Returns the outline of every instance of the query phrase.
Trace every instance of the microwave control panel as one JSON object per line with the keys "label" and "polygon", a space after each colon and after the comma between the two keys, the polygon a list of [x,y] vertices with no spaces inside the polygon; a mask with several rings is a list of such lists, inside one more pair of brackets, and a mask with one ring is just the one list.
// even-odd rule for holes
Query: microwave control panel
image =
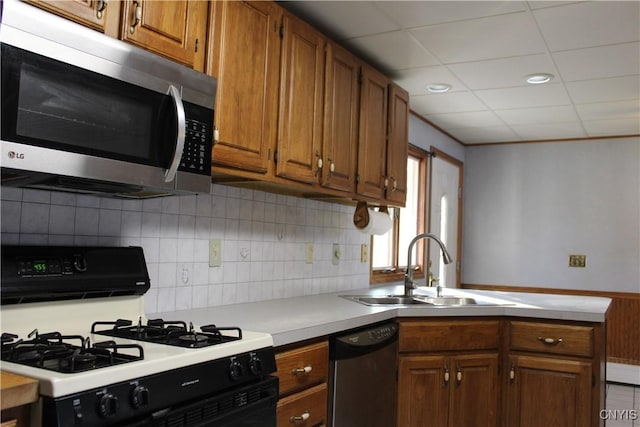
{"label": "microwave control panel", "polygon": [[179,170],[204,175],[211,175],[211,169],[212,144],[213,128],[213,111],[190,103],[184,102],[186,120],[186,124],[185,128],[186,132],[183,154],[180,163]]}

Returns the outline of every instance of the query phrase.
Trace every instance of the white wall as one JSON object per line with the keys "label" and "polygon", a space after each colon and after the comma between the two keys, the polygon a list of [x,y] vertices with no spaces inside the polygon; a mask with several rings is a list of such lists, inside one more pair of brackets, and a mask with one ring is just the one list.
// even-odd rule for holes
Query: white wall
{"label": "white wall", "polygon": [[[640,138],[465,147],[465,179],[462,283],[507,285],[631,292],[640,292]],[[587,256],[587,268],[568,268],[568,254],[583,254]]]}
{"label": "white wall", "polygon": [[[158,312],[254,301],[367,287],[369,282],[369,263],[360,263],[360,244],[369,242],[369,236],[357,232],[352,222],[353,207],[218,185],[212,185],[212,195],[170,197],[145,200],[123,200],[45,191],[2,188],[1,217],[1,244],[83,245],[138,245],[143,247],[151,280],[151,289],[145,296],[146,312]],[[212,267],[208,265],[209,239],[222,239],[222,267]],[[332,243],[341,243],[342,255],[339,265],[332,265]],[[314,263],[307,264],[305,258],[307,242],[314,242]]]}
{"label": "white wall", "polygon": [[449,155],[461,161],[464,161],[465,155],[465,147],[461,144],[442,133],[412,114],[409,120],[409,143],[428,151],[434,146]]}

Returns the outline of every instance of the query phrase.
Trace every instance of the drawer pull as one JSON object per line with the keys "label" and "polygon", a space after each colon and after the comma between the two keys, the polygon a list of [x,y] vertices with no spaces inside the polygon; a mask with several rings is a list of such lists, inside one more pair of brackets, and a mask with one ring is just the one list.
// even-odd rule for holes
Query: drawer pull
{"label": "drawer pull", "polygon": [[461,384],[462,378],[462,371],[460,366],[458,364],[456,367],[456,380],[459,386],[460,382]]}
{"label": "drawer pull", "polygon": [[310,418],[310,414],[309,410],[307,410],[299,416],[291,416],[289,419],[290,423],[294,423],[301,422],[308,420]]}
{"label": "drawer pull", "polygon": [[515,365],[512,364],[509,373],[509,378],[511,383],[513,383],[515,380]]}
{"label": "drawer pull", "polygon": [[294,375],[298,375],[307,374],[311,372],[313,368],[309,365],[302,368],[296,368],[292,369],[292,374]]}
{"label": "drawer pull", "polygon": [[563,342],[563,339],[561,338],[542,337],[538,337],[537,339],[544,344],[549,345],[557,345]]}
{"label": "drawer pull", "polygon": [[444,370],[444,384],[445,386],[448,385],[450,379],[450,375],[448,366],[445,365]]}

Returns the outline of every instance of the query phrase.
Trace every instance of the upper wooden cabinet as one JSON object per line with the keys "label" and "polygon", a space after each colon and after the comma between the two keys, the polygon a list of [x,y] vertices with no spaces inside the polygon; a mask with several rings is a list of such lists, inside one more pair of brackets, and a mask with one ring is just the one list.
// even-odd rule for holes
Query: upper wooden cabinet
{"label": "upper wooden cabinet", "polygon": [[360,105],[358,151],[358,165],[357,194],[366,198],[379,200],[384,199],[385,191],[386,167],[386,147],[388,111],[388,86],[390,82],[388,78],[367,65],[363,65],[361,69]]}
{"label": "upper wooden cabinet", "polygon": [[323,186],[353,194],[355,193],[357,166],[359,96],[359,82],[360,62],[353,54],[334,43],[328,43],[326,49],[324,118],[324,127],[322,151],[323,155],[322,182]]}
{"label": "upper wooden cabinet", "polygon": [[121,2],[117,1],[93,0],[24,0],[29,3],[73,21],[116,38],[119,36],[119,29]]}
{"label": "upper wooden cabinet", "polygon": [[200,71],[204,71],[204,65],[206,50],[206,39],[208,2],[195,0],[183,1],[162,1],[140,0],[115,1],[97,0],[26,0],[32,4],[88,27],[128,42]]}
{"label": "upper wooden cabinet", "polygon": [[405,205],[407,192],[407,169],[408,145],[409,93],[395,84],[391,84],[389,90],[389,118],[388,127],[386,184],[385,189],[385,199],[393,205]]}
{"label": "upper wooden cabinet", "polygon": [[203,71],[206,49],[206,35],[208,2],[195,0],[181,1],[129,0],[123,3],[123,17],[121,21],[121,39],[167,57],[197,70]]}
{"label": "upper wooden cabinet", "polygon": [[278,111],[278,88],[280,61],[280,30],[282,11],[275,3],[258,1],[254,2],[212,2],[210,13],[210,46],[207,73],[216,77],[218,81],[214,122],[219,131],[219,139],[213,150],[214,176],[218,165],[230,170],[249,172],[251,177],[266,176],[271,171],[277,133]]}
{"label": "upper wooden cabinet", "polygon": [[325,39],[322,34],[300,19],[286,13],[283,18],[282,33],[282,46],[280,92],[279,126],[277,147],[276,170],[277,176],[312,184],[318,182],[323,163],[321,150],[324,91],[324,55]]}

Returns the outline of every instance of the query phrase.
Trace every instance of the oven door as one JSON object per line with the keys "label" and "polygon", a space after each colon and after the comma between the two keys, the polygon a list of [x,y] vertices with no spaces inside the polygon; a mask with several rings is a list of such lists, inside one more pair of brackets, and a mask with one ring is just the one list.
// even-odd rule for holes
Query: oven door
{"label": "oven door", "polygon": [[274,377],[269,377],[260,381],[225,392],[159,411],[138,421],[126,424],[120,424],[124,427],[148,427],[162,425],[192,427],[276,427],[276,411],[278,396],[278,379]]}

